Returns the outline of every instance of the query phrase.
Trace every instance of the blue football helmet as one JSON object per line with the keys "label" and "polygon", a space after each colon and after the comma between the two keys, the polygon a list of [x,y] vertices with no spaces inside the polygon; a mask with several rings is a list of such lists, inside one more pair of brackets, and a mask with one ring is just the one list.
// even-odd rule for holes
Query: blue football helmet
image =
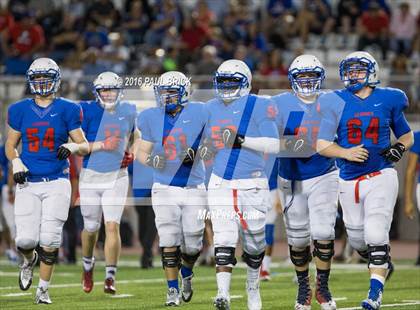
{"label": "blue football helmet", "polygon": [[157,83],[154,87],[155,96],[157,101],[157,105],[164,108],[166,112],[170,113],[176,110],[177,107],[186,105],[188,103],[191,92],[191,84],[189,80],[183,73],[176,71],[170,71],[161,75]]}
{"label": "blue football helmet", "polygon": [[288,78],[290,82],[292,88],[295,93],[301,96],[306,97],[310,97],[318,93],[325,78],[325,70],[321,62],[315,56],[311,55],[300,55],[293,61],[289,68],[288,73]]}
{"label": "blue football helmet", "polygon": [[[352,92],[356,92],[366,86],[374,86],[380,83],[378,78],[379,72],[379,68],[378,64],[372,55],[366,52],[362,51],[358,51],[350,54],[345,57],[345,59],[340,62],[339,68],[340,78],[344,83],[345,87]],[[353,75],[354,72],[363,72],[365,73],[364,77],[361,77]]]}
{"label": "blue football helmet", "polygon": [[49,58],[39,58],[33,61],[26,73],[26,79],[29,85],[30,91],[32,94],[36,94],[42,96],[47,96],[55,93],[58,91],[61,81],[61,75],[60,70],[58,66],[55,61]]}

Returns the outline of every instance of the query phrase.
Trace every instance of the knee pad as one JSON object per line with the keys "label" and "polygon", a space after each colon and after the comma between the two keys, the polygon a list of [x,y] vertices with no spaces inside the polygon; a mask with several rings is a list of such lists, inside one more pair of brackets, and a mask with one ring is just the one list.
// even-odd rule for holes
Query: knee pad
{"label": "knee pad", "polygon": [[168,252],[164,252],[164,248],[161,248],[162,258],[162,264],[163,268],[167,267],[168,268],[180,268],[181,264],[181,252],[179,247],[176,247],[178,248],[174,251]]}
{"label": "knee pad", "polygon": [[314,257],[318,257],[321,261],[327,262],[331,260],[334,255],[334,242],[333,240],[329,241],[330,242],[326,244],[320,243],[316,240],[314,240],[314,246],[313,255]]}
{"label": "knee pad", "polygon": [[198,253],[194,255],[190,255],[185,253],[181,253],[182,260],[190,265],[194,265],[200,255],[200,252],[198,252]]}
{"label": "knee pad", "polygon": [[101,223],[98,221],[93,219],[85,218],[84,219],[84,228],[87,232],[92,233],[97,232],[100,228]]}
{"label": "knee pad", "polygon": [[308,246],[302,250],[293,250],[293,246],[289,245],[290,257],[291,260],[294,265],[300,267],[304,266],[312,260],[312,257],[310,251],[310,246]]}
{"label": "knee pad", "polygon": [[24,238],[20,238],[16,239],[16,244],[17,248],[23,250],[23,251],[27,251],[35,249],[38,244],[38,243],[36,240]]}
{"label": "knee pad", "polygon": [[39,254],[40,261],[46,264],[47,265],[54,265],[58,260],[59,249],[58,248],[53,250],[52,252],[48,251],[45,251],[43,247],[40,247],[38,254]]}
{"label": "knee pad", "polygon": [[265,237],[266,243],[268,246],[272,246],[274,242],[274,227],[276,227],[272,224],[266,224],[265,229]]}
{"label": "knee pad", "polygon": [[221,266],[232,267],[236,265],[237,261],[235,257],[235,248],[233,247],[216,247],[215,250],[215,258],[216,266]]}
{"label": "knee pad", "polygon": [[388,245],[374,246],[368,245],[368,252],[369,264],[369,268],[377,268],[386,269],[388,268],[388,264],[390,260],[389,251],[390,253],[390,246]]}
{"label": "knee pad", "polygon": [[263,252],[257,255],[253,255],[249,254],[246,252],[244,252],[242,256],[243,261],[251,268],[253,269],[257,269],[261,266],[265,253],[266,252]]}

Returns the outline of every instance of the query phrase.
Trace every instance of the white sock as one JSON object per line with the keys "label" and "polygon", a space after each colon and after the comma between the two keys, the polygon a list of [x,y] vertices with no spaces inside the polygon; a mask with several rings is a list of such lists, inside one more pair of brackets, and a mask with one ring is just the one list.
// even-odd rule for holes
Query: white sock
{"label": "white sock", "polygon": [[83,255],[82,259],[83,263],[83,267],[85,271],[90,271],[92,267],[93,257],[84,257]]}
{"label": "white sock", "polygon": [[230,289],[231,275],[233,275],[229,272],[220,272],[216,273],[218,292],[222,294],[222,295],[229,296]]}
{"label": "white sock", "polygon": [[262,269],[268,272],[270,271],[271,260],[271,256],[269,256],[265,255],[262,264]]}
{"label": "white sock", "polygon": [[248,266],[247,267],[247,281],[250,283],[254,283],[258,282],[259,276],[259,274],[260,268],[255,269]]}
{"label": "white sock", "polygon": [[383,286],[385,282],[385,277],[379,276],[381,275],[374,274],[372,273],[370,278],[373,279],[375,279],[382,283]]}
{"label": "white sock", "polygon": [[114,280],[115,280],[116,270],[117,272],[117,268],[118,267],[110,265],[112,266],[106,266],[106,279],[111,278]]}
{"label": "white sock", "polygon": [[39,278],[39,282],[38,287],[45,291],[46,290],[48,289],[49,281],[41,280],[43,279]]}

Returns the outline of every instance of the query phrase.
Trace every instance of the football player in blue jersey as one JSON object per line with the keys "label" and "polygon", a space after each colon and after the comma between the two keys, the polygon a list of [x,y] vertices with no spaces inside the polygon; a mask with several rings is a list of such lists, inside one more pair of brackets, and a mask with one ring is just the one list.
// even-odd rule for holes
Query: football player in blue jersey
{"label": "football player in blue jersey", "polygon": [[264,153],[278,153],[280,143],[275,121],[275,109],[270,103],[269,99],[250,94],[252,76],[249,68],[245,63],[239,60],[232,59],[222,63],[217,70],[214,79],[214,85],[217,97],[206,104],[209,116],[206,128],[207,135],[200,148],[200,155],[206,160],[215,153],[213,169],[208,186],[208,202],[213,228],[218,292],[213,305],[218,309],[230,309],[230,286],[232,270],[236,263],[235,252],[240,232],[243,246],[243,258],[247,265],[247,279],[246,284],[249,309],[262,309],[262,304],[259,289],[259,271],[263,260],[265,247],[265,217],[270,204],[268,181],[265,171]]}
{"label": "football player in blue jersey", "polygon": [[[336,304],[331,295],[328,284],[332,258],[334,254],[335,224],[338,199],[338,172],[333,159],[322,156],[315,152],[316,141],[321,119],[318,109],[318,100],[322,83],[325,77],[325,70],[320,61],[314,55],[301,55],[296,58],[289,67],[288,76],[293,92],[282,93],[271,98],[277,105],[278,112],[277,120],[284,148],[280,155],[279,164],[279,180],[280,198],[284,211],[284,216],[291,260],[295,267],[298,283],[298,291],[295,306],[295,310],[306,310],[311,309],[312,292],[310,287],[309,272],[309,263],[314,255],[317,272],[315,297],[323,310],[336,310]],[[314,249],[312,255],[310,251],[311,240],[313,240]]]}
{"label": "football player in blue jersey", "polygon": [[[414,143],[410,150],[408,157],[408,162],[406,170],[405,181],[405,206],[404,211],[406,215],[409,219],[414,219],[415,209],[415,205],[413,201],[413,193],[415,186],[415,179],[416,173],[420,165],[420,131],[414,132]],[[415,193],[416,191],[417,205],[420,212],[420,175],[419,173]],[[415,264],[420,267],[420,239],[419,241],[418,256]]]}
{"label": "football player in blue jersey", "polygon": [[126,160],[133,157],[127,150],[131,135],[137,134],[135,123],[137,117],[135,105],[121,100],[123,95],[123,79],[113,72],[102,72],[93,83],[96,100],[81,103],[84,116],[82,127],[90,146],[89,155],[85,156],[79,182],[80,200],[80,206],[84,221],[84,227],[82,234],[83,275],[82,282],[83,290],[88,294],[93,288],[93,279],[94,259],[93,254],[99,231],[103,214],[105,226],[105,242],[104,246],[105,260],[105,274],[104,293],[116,294],[115,281],[118,261],[121,249],[121,243],[119,225],[127,197],[129,182],[127,166]]}
{"label": "football player in blue jersey", "polygon": [[[22,290],[27,290],[32,285],[33,269],[39,256],[40,260],[39,283],[36,293],[35,303],[51,303],[48,291],[48,287],[61,243],[62,228],[67,218],[70,204],[71,190],[69,179],[69,164],[67,159],[73,152],[83,156],[88,150],[88,144],[81,128],[82,111],[79,105],[67,99],[55,97],[60,85],[60,69],[52,59],[46,58],[38,58],[30,66],[26,75],[30,90],[34,97],[21,100],[11,105],[8,110],[8,120],[9,128],[6,146],[6,156],[12,162],[13,176],[14,180],[17,184],[15,198],[16,246],[24,258],[19,275],[19,285]],[[16,150],[20,140],[22,144],[21,154]],[[34,250],[39,243],[40,249],[38,253]],[[68,141],[70,136],[72,142]]]}
{"label": "football player in blue jersey", "polygon": [[[398,181],[397,172],[392,165],[401,159],[404,153],[413,143],[413,134],[402,111],[408,106],[408,100],[404,92],[398,89],[378,87],[379,81],[379,67],[375,59],[367,52],[358,51],[350,54],[340,63],[340,77],[344,83],[345,89],[328,93],[320,97],[320,109],[323,117],[316,147],[323,156],[336,157],[340,168],[339,197],[343,212],[343,218],[351,246],[367,259],[371,278],[368,296],[362,303],[362,309],[380,309],[385,280],[392,269],[390,258],[389,233],[398,192]],[[390,135],[391,129],[398,140],[391,145]]]}
{"label": "football player in blue jersey", "polygon": [[[206,206],[205,171],[203,161],[196,156],[207,118],[204,104],[196,102],[190,102],[191,86],[189,79],[181,72],[171,71],[165,73],[159,78],[159,82],[154,88],[158,106],[144,110],[138,117],[138,127],[141,133],[141,138],[138,144],[137,158],[142,163],[154,168],[152,195],[152,201],[164,269],[168,287],[166,306],[179,306],[181,295],[183,302],[189,302],[193,294],[192,286],[193,268],[202,247]],[[179,294],[178,273],[181,272],[181,292]]]}

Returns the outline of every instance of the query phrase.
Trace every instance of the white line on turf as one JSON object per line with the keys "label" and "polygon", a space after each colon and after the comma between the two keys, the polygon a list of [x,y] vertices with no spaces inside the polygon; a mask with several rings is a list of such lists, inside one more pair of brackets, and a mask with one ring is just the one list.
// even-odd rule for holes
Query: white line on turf
{"label": "white line on turf", "polygon": [[349,298],[345,297],[334,297],[333,299],[336,301],[341,301],[346,300]]}
{"label": "white line on turf", "polygon": [[[403,303],[387,304],[383,304],[382,303],[381,308],[390,307],[388,308],[397,307],[402,307],[416,305],[420,305],[420,301],[411,301],[413,302]],[[358,307],[340,308],[336,309],[339,310],[357,310],[362,309],[359,305]]]}
{"label": "white line on turf", "polygon": [[22,296],[33,295],[30,293],[7,293],[9,294],[0,295],[0,296],[5,297],[18,297]]}
{"label": "white line on turf", "polygon": [[231,295],[230,298],[233,299],[239,299],[243,298],[243,295]]}
{"label": "white line on turf", "polygon": [[[166,282],[166,280],[162,278],[157,278],[159,279],[154,278],[156,279],[144,279],[126,280],[122,280],[116,281],[118,285],[123,284],[140,283],[138,284],[157,283],[162,283]],[[53,284],[49,286],[52,288],[64,288],[77,287],[81,287],[81,283],[70,283],[66,284]],[[195,283],[196,282],[206,282],[211,280],[215,280],[215,276],[209,276],[205,277],[200,277],[194,278]],[[278,273],[274,276],[282,276],[286,277],[291,276],[295,273],[290,272],[287,272],[283,273]],[[8,290],[17,289],[17,286],[9,286],[5,287],[0,287],[0,290]],[[241,279],[246,279],[247,275],[238,275],[234,278]],[[97,285],[101,285],[104,283],[102,282],[98,282],[98,281],[93,284]]]}
{"label": "white line on turf", "polygon": [[[17,277],[19,273],[17,272],[8,272],[0,271],[0,276],[7,277]],[[65,277],[71,277],[75,276],[75,273],[61,272],[57,272],[59,273],[55,273],[54,276]]]}
{"label": "white line on turf", "polygon": [[110,298],[125,298],[135,296],[131,294],[120,294],[118,295],[119,294],[110,296]]}

